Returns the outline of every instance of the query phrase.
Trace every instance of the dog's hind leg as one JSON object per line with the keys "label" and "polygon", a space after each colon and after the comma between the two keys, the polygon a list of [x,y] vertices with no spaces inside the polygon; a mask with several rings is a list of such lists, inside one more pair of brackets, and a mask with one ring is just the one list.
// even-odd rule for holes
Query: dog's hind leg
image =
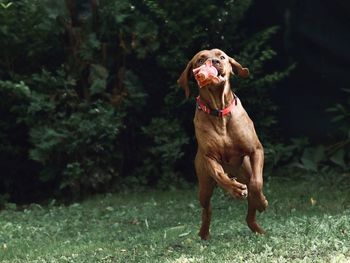
{"label": "dog's hind leg", "polygon": [[199,237],[200,235],[201,239],[206,240],[209,238],[209,230],[211,219],[212,210],[211,206],[211,202],[210,200],[213,193],[213,190],[215,186],[215,181],[210,177],[205,177],[198,177],[199,181],[199,198],[200,204],[202,208],[202,220],[201,227],[199,233]]}
{"label": "dog's hind leg", "polygon": [[195,161],[195,165],[199,186],[199,191],[198,195],[201,207],[202,207],[202,221],[200,230],[199,235],[203,240],[207,240],[209,237],[209,230],[211,219],[212,210],[210,201],[213,193],[214,188],[216,184],[212,177],[208,175],[208,171],[203,168],[201,157],[197,155]]}
{"label": "dog's hind leg", "polygon": [[[253,232],[262,234],[265,233],[265,232],[261,226],[256,222],[256,214],[257,208],[259,205],[257,206],[257,202],[260,202],[256,199],[256,195],[252,195],[252,192],[249,185],[252,173],[249,157],[245,157],[243,161],[242,165],[238,172],[234,175],[236,176],[238,181],[240,182],[248,185],[248,210],[246,218],[246,221],[248,226]],[[264,202],[263,204],[266,209],[267,203],[266,199],[263,195],[261,191],[260,193]]]}
{"label": "dog's hind leg", "polygon": [[264,234],[265,232],[261,226],[256,222],[256,213],[257,209],[253,206],[250,198],[248,196],[248,210],[246,218],[246,221],[248,226],[251,230],[251,231],[255,233]]}

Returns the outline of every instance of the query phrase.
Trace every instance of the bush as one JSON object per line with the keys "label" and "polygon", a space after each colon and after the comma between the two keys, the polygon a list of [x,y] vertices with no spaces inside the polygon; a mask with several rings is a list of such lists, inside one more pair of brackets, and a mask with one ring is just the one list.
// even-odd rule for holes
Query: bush
{"label": "bush", "polygon": [[[270,132],[275,122],[273,115],[276,107],[270,98],[270,91],[291,69],[266,74],[263,70],[265,63],[272,60],[276,53],[268,45],[270,37],[276,32],[277,28],[270,28],[252,35],[244,31],[243,24],[245,13],[251,5],[251,1],[227,1],[222,5],[217,5],[215,1],[206,0],[200,5],[194,1],[136,1],[124,0],[78,1],[68,0],[64,2],[21,0],[0,8],[0,78],[1,110],[6,118],[0,124],[0,145],[4,150],[2,168],[13,171],[2,181],[1,189],[12,196],[12,188],[24,182],[24,177],[31,178],[33,183],[24,196],[44,185],[49,185],[49,195],[77,197],[96,191],[110,189],[128,181],[170,187],[183,178],[192,178],[192,160],[195,146],[192,122],[194,111],[194,90],[190,100],[185,101],[184,96],[176,81],[187,62],[198,50],[205,48],[220,47],[250,69],[252,76],[246,81],[232,80],[239,83],[237,90],[256,123],[260,136],[265,140],[271,140]],[[29,176],[20,173],[20,166]],[[19,159],[22,165],[15,167]],[[216,19],[211,14],[218,14]]]}
{"label": "bush", "polygon": [[173,187],[179,183],[181,183],[181,176],[176,168],[179,159],[183,158],[184,154],[182,147],[188,143],[189,139],[184,133],[177,119],[172,120],[161,118],[153,118],[149,125],[142,127],[143,133],[151,140],[144,155],[142,166],[136,170],[135,177],[144,180],[144,182],[157,183],[162,188],[169,188]]}
{"label": "bush", "polygon": [[59,189],[63,190],[68,188],[72,194],[79,195],[109,184],[112,178],[118,175],[117,165],[120,161],[121,155],[118,144],[118,135],[123,127],[122,120],[124,114],[102,100],[90,101],[80,100],[75,90],[75,82],[61,70],[54,75],[44,71],[42,74],[33,76],[30,86],[33,87],[31,93],[31,101],[24,119],[25,123],[30,127],[29,140],[32,145],[29,155],[31,159],[40,162],[43,166],[40,177],[43,181],[53,180],[57,182]]}
{"label": "bush", "polygon": [[26,111],[28,104],[29,89],[23,82],[1,81],[0,79],[0,112],[1,116],[0,123],[0,169],[1,173],[0,188],[0,208],[4,201],[11,197],[15,199],[20,199],[25,189],[27,190],[28,182],[35,184],[35,176],[31,175],[37,171],[35,163],[27,159],[29,148],[27,129],[26,125],[18,121],[19,114]]}
{"label": "bush", "polygon": [[[334,143],[322,144],[311,144],[307,138],[292,139],[287,145],[283,144],[279,144],[269,145],[266,152],[268,169],[270,172],[273,168],[282,167],[277,173],[286,177],[292,178],[296,176],[302,176],[313,177],[319,180],[331,181],[341,187],[349,187],[350,183],[350,153],[349,155],[350,147],[350,101],[349,98],[342,104],[338,103],[326,110],[333,115],[333,121],[338,124],[338,133],[330,140]],[[348,94],[350,90],[343,90]]]}

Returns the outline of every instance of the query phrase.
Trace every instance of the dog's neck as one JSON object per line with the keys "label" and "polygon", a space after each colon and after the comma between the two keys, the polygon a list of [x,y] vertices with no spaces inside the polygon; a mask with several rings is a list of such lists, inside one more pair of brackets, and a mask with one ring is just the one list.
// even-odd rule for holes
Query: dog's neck
{"label": "dog's neck", "polygon": [[208,86],[204,88],[199,89],[199,93],[202,100],[207,103],[210,108],[215,109],[223,109],[230,105],[234,99],[234,96],[231,90],[229,81],[227,79],[222,85],[218,86]]}

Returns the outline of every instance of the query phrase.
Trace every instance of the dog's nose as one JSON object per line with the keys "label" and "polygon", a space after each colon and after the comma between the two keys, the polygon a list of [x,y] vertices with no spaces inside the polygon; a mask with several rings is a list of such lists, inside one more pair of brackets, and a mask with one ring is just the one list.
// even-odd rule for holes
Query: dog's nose
{"label": "dog's nose", "polygon": [[218,59],[212,58],[214,59],[211,59],[213,64],[219,64],[220,62],[220,60]]}

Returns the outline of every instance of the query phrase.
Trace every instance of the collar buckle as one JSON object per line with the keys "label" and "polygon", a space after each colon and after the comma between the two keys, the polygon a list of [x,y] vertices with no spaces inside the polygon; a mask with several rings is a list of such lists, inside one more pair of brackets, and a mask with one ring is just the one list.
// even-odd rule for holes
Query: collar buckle
{"label": "collar buckle", "polygon": [[218,117],[222,117],[223,115],[222,111],[217,109],[211,109],[210,111],[210,115],[212,115]]}

